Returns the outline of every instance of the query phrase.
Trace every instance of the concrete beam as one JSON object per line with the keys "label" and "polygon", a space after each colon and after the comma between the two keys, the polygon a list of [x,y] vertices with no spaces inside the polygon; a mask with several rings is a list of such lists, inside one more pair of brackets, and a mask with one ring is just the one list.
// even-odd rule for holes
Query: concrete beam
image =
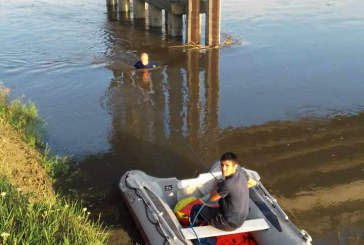
{"label": "concrete beam", "polygon": [[149,13],[148,14],[149,26],[152,27],[162,27],[162,9],[156,7],[150,4],[148,4],[148,9]]}
{"label": "concrete beam", "polygon": [[191,43],[198,44],[200,43],[201,34],[201,30],[200,9],[200,1],[192,0],[187,0],[187,16],[186,14],[187,22],[186,30],[187,38],[187,43]]}
{"label": "concrete beam", "polygon": [[145,0],[145,2],[146,2],[150,5],[152,5],[161,9],[168,9],[169,4],[170,6],[170,1],[168,0]]}
{"label": "concrete beam", "polygon": [[128,0],[119,0],[119,11],[122,12],[126,12],[130,11],[130,1]]}
{"label": "concrete beam", "polygon": [[205,41],[207,46],[216,46],[220,45],[220,39],[221,7],[221,0],[209,0],[208,3],[207,7],[208,6],[206,14],[206,18]]}
{"label": "concrete beam", "polygon": [[[143,0],[146,2],[150,5],[154,5],[154,6],[165,10],[170,13],[175,14],[182,15],[187,13],[187,0]],[[200,2],[200,13],[205,13],[207,8],[207,1],[209,0],[199,0]]]}
{"label": "concrete beam", "polygon": [[168,25],[167,23],[168,29],[168,35],[172,37],[175,37],[182,36],[183,20],[182,15],[179,15],[168,13],[168,18],[167,16],[168,21]]}
{"label": "concrete beam", "polygon": [[134,19],[141,19],[145,18],[146,14],[145,5],[145,1],[139,0],[133,0],[133,9]]}

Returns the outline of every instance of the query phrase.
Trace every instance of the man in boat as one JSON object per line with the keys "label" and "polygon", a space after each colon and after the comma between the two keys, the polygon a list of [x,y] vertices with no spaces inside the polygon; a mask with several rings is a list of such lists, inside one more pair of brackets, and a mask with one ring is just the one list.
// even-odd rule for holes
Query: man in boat
{"label": "man in boat", "polygon": [[221,168],[223,179],[218,181],[216,180],[212,189],[211,189],[209,201],[214,202],[218,201],[219,207],[214,207],[198,204],[194,206],[191,211],[191,216],[190,220],[192,225],[197,225],[203,221],[221,230],[230,231],[234,230],[240,227],[245,221],[249,211],[249,200],[248,179],[246,174],[239,170],[239,166],[237,162],[238,158],[233,152],[227,152],[222,155],[220,159]]}
{"label": "man in boat", "polygon": [[149,57],[147,53],[142,53],[140,56],[140,60],[135,63],[134,66],[136,69],[140,69],[155,68],[156,66],[155,64],[149,61]]}

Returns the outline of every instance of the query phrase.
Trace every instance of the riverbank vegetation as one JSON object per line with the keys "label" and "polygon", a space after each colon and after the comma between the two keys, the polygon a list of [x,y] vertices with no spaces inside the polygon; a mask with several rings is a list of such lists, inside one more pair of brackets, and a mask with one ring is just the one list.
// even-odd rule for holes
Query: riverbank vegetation
{"label": "riverbank vegetation", "polygon": [[0,188],[1,192],[0,203],[0,224],[1,240],[2,244],[105,244],[107,240],[107,234],[101,226],[99,222],[92,222],[89,218],[90,213],[86,211],[88,210],[77,203],[72,204],[60,198],[56,198],[56,202],[29,202],[29,199],[12,185],[3,175],[0,180]]}
{"label": "riverbank vegetation", "polygon": [[19,100],[9,102],[6,96],[0,92],[0,211],[0,244],[106,244],[108,239],[108,232],[102,225],[99,219],[90,219],[91,213],[76,200],[71,201],[55,193],[54,188],[55,184],[69,173],[69,165],[66,158],[51,155],[51,150],[43,140],[44,132],[43,122],[39,119],[36,107],[33,103],[22,104]]}
{"label": "riverbank vegetation", "polygon": [[25,142],[31,147],[33,147],[42,152],[43,159],[42,160],[42,164],[49,175],[54,178],[67,174],[69,166],[65,157],[61,157],[52,155],[50,149],[47,144],[43,142],[44,129],[42,120],[39,119],[37,109],[35,105],[31,102],[27,103],[29,105],[23,104],[18,100],[15,100],[11,102],[7,102],[7,97],[4,95],[0,95],[0,120],[4,123],[8,124],[17,131]]}

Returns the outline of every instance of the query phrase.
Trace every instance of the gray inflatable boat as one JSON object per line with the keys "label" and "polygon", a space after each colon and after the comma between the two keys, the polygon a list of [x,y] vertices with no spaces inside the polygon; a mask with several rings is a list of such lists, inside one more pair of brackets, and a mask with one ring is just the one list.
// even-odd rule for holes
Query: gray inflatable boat
{"label": "gray inflatable boat", "polygon": [[180,180],[174,177],[168,178],[158,178],[150,176],[141,171],[135,170],[129,171],[122,176],[119,186],[124,200],[128,207],[146,243],[154,245],[171,244],[194,244],[192,241],[198,238],[214,237],[229,234],[245,232],[250,232],[257,244],[262,245],[303,245],[312,244],[312,240],[309,234],[303,230],[299,230],[290,220],[275,200],[265,188],[260,181],[260,177],[258,173],[254,171],[241,168],[241,171],[245,171],[249,177],[256,181],[256,186],[249,188],[250,196],[250,211],[247,219],[241,227],[234,231],[228,232],[219,230],[211,226],[205,226],[190,228],[183,228],[174,213],[173,209],[178,201],[184,198],[192,196],[198,197],[206,199],[214,182],[215,178],[222,178],[219,161],[212,166],[211,172],[200,174],[197,178]]}

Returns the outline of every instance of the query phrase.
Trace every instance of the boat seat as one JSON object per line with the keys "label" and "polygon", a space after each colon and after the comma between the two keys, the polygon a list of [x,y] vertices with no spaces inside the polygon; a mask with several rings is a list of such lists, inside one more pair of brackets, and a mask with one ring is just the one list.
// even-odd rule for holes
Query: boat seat
{"label": "boat seat", "polygon": [[256,219],[246,220],[241,227],[233,231],[226,231],[220,230],[212,226],[201,226],[197,227],[189,228],[182,228],[181,231],[184,237],[189,240],[193,239],[197,239],[196,234],[198,235],[198,238],[212,237],[224,235],[240,233],[245,232],[249,232],[261,230],[269,229],[270,227],[263,217],[259,219]]}

